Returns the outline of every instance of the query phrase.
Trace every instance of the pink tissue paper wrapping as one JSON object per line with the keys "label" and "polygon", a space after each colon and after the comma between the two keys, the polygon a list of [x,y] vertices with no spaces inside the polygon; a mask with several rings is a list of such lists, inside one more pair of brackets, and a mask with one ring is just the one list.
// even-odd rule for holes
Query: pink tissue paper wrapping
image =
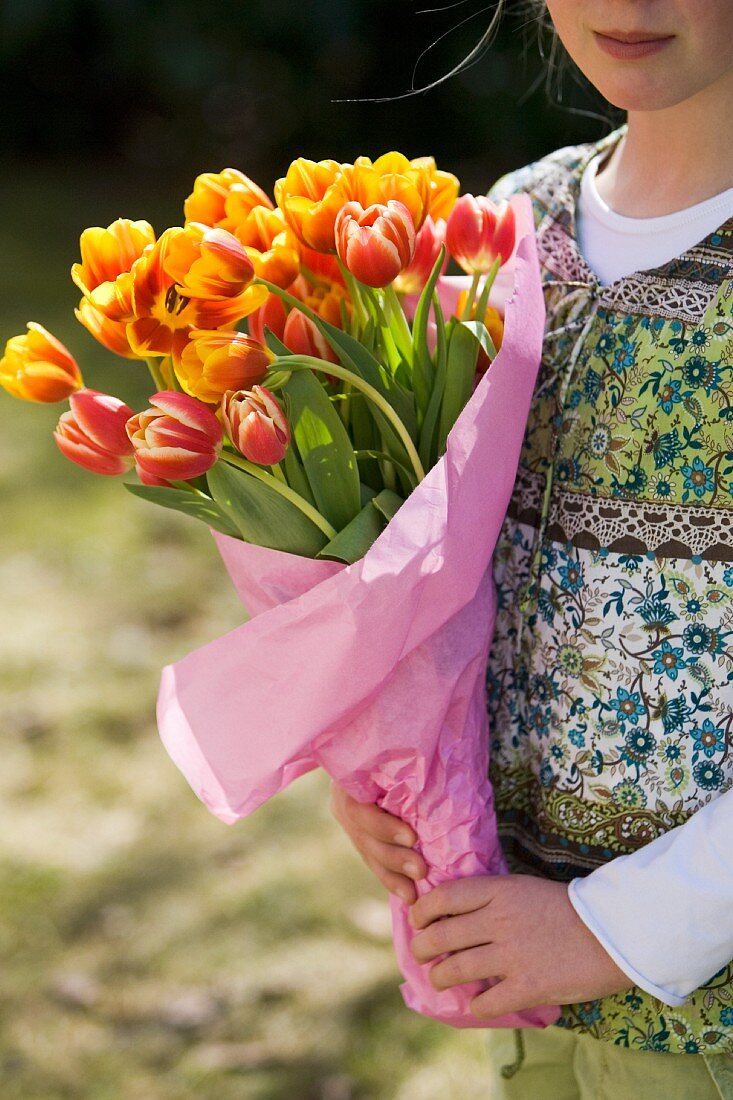
{"label": "pink tissue paper wrapping", "polygon": [[[430,873],[417,886],[418,895],[455,877],[505,873],[487,771],[489,742],[484,675],[497,606],[490,561],[514,483],[522,439],[541,355],[544,307],[529,198],[514,198],[520,239],[513,262],[514,288],[506,303],[504,344],[449,433],[446,452],[404,503],[363,558],[350,565],[300,557],[213,533],[227,568],[251,619],[163,670],[158,706],[159,731],[166,750],[208,809],[227,824],[242,819],[300,775],[319,766],[359,801],[373,801],[414,826]],[[415,1011],[457,1027],[543,1027],[555,1021],[559,1009],[546,1006],[486,1021],[471,1014],[470,1000],[488,986],[478,981],[437,992],[429,982],[429,965],[417,964],[410,951],[409,906],[390,896],[394,941],[405,1003]]]}

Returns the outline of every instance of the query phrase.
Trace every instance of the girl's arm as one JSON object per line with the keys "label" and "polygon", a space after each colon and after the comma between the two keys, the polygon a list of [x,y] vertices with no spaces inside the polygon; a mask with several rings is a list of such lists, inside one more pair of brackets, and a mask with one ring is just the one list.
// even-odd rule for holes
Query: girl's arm
{"label": "girl's arm", "polygon": [[659,837],[633,854],[616,857],[584,878],[575,878],[569,886],[569,897],[574,910],[620,968],[641,988],[670,1006],[680,1006],[689,994],[707,981],[733,959],[733,789],[698,811],[686,822]]}

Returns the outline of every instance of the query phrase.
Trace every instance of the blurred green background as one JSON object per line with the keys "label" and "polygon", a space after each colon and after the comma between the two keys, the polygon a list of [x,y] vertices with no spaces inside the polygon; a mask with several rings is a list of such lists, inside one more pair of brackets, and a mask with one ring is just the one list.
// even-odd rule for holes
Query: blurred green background
{"label": "blurred green background", "polygon": [[[205,527],[132,498],[110,479],[96,478],[62,459],[49,436],[60,409],[27,405],[4,395],[0,401],[0,479],[2,518],[0,677],[3,765],[0,769],[0,1095],[5,1100],[292,1100],[488,1100],[481,1032],[456,1032],[410,1013],[400,999],[385,895],[330,817],[325,776],[309,775],[246,821],[226,828],[200,805],[157,741],[153,710],[160,667],[241,622],[243,616]],[[469,15],[475,17],[438,42],[417,68],[417,85],[438,78],[471,49],[491,15],[477,1],[427,13],[405,0],[343,0],[305,4],[261,0],[4,0],[0,12],[0,341],[38,319],[72,348],[89,384],[141,406],[150,387],[145,371],[98,348],[72,316],[78,295],[68,276],[82,228],[124,216],[150,219],[158,231],[182,220],[181,204],[198,172],[238,166],[268,190],[294,157],[350,159],[395,148],[413,156],[431,153],[471,191],[485,191],[500,174],[561,145],[599,137],[617,121],[569,73],[548,83],[529,6],[510,3],[497,39],[482,62],[425,95],[383,103],[335,101],[404,93],[421,52]]]}

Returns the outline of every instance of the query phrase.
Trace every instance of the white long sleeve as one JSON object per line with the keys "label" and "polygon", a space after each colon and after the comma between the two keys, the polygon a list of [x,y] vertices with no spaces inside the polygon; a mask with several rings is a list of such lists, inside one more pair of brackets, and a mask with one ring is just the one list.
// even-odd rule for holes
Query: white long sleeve
{"label": "white long sleeve", "polygon": [[583,878],[572,879],[568,894],[575,911],[618,965],[636,985],[671,1007],[683,1004],[686,997],[733,959],[733,789],[693,814],[687,822],[667,832],[633,854],[618,856]]}

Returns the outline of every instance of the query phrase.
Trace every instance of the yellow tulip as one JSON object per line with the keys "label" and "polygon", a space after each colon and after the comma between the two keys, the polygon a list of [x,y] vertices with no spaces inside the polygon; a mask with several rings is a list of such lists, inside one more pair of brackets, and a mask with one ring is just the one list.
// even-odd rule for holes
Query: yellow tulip
{"label": "yellow tulip", "polygon": [[340,209],[351,196],[344,194],[343,184],[343,166],[332,160],[314,162],[300,157],[291,164],[285,177],[278,179],[275,185],[275,199],[287,223],[302,243],[319,252],[335,252],[334,229],[335,219]]}
{"label": "yellow tulip", "polygon": [[288,287],[298,275],[300,270],[300,251],[298,239],[286,223],[281,210],[258,205],[252,209],[247,216],[234,230],[236,237],[243,246],[254,267],[255,275],[284,288]]}
{"label": "yellow tulip", "polygon": [[106,228],[90,227],[82,232],[80,239],[81,263],[75,263],[71,269],[72,278],[84,296],[93,300],[95,292],[109,293],[104,289],[114,282],[120,274],[129,272],[134,262],[155,239],[154,229],[145,221],[132,221],[128,219],[118,219]]}
{"label": "yellow tulip", "polygon": [[58,402],[66,399],[83,385],[81,373],[75,359],[63,344],[37,322],[28,322],[27,333],[10,338],[7,342],[4,355],[0,361],[0,383],[11,395],[24,400],[46,403]]}
{"label": "yellow tulip", "polygon": [[236,330],[191,330],[189,342],[175,358],[174,365],[176,376],[186,393],[206,403],[218,403],[227,390],[247,389],[263,380],[274,357],[267,347],[251,337]]}
{"label": "yellow tulip", "polygon": [[412,168],[424,173],[428,182],[428,212],[436,222],[440,217],[446,221],[457,200],[460,186],[459,181],[455,175],[438,169],[432,155],[413,159],[410,163]]}
{"label": "yellow tulip", "polygon": [[202,173],[195,179],[193,191],[184,202],[184,214],[186,221],[198,222],[213,227],[220,227],[232,231],[257,205],[272,208],[272,200],[248,177],[238,169],[227,168],[218,173]]}

